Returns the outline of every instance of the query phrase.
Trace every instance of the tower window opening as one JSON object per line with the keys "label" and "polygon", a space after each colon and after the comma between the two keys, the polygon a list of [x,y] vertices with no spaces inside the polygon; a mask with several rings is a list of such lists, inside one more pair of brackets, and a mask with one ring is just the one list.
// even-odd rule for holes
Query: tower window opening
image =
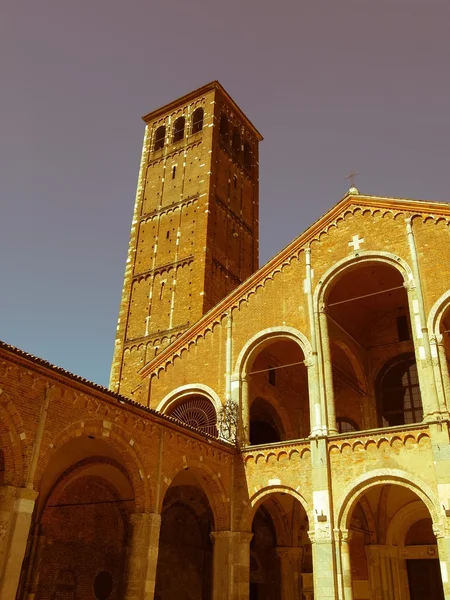
{"label": "tower window opening", "polygon": [[234,152],[238,153],[241,149],[241,140],[240,135],[237,129],[234,129],[232,139],[232,148]]}
{"label": "tower window opening", "polygon": [[161,126],[156,129],[155,133],[154,144],[154,151],[156,151],[163,148],[164,147],[166,130],[165,126]]}
{"label": "tower window opening", "polygon": [[411,340],[407,316],[398,316],[396,319],[397,328],[398,336],[399,341],[407,341]]}
{"label": "tower window opening", "polygon": [[180,141],[184,138],[185,122],[185,117],[180,117],[175,120],[173,128],[173,138],[172,140],[174,143]]}
{"label": "tower window opening", "polygon": [[220,123],[219,128],[220,136],[226,141],[228,138],[229,126],[227,117],[223,114],[220,119]]}
{"label": "tower window opening", "polygon": [[175,179],[176,173],[176,166],[177,165],[173,166],[172,171],[172,179]]}
{"label": "tower window opening", "polygon": [[198,108],[193,112],[192,121],[192,134],[198,133],[198,132],[202,131],[203,128],[204,112],[203,108]]}
{"label": "tower window opening", "polygon": [[251,148],[249,143],[248,142],[244,142],[244,155],[243,159],[245,168],[249,169],[252,167]]}
{"label": "tower window opening", "polygon": [[268,380],[270,385],[275,386],[276,384],[276,372],[275,368],[271,367],[269,367],[268,372]]}
{"label": "tower window opening", "polygon": [[169,239],[170,231],[169,233],[169,229],[166,234],[166,239]]}
{"label": "tower window opening", "polygon": [[235,174],[233,177],[234,184],[234,188],[236,191],[237,185],[237,178]]}

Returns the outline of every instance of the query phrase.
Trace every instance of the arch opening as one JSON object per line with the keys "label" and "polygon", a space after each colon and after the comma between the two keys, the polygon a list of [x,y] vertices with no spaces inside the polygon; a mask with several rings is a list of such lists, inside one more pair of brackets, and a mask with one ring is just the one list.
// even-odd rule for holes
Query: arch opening
{"label": "arch opening", "polygon": [[[401,272],[385,262],[368,260],[352,264],[333,282],[325,297],[326,315],[332,371],[336,414],[338,418],[353,422],[358,430],[420,422],[423,416],[422,405],[415,361],[415,351],[411,325],[408,298]],[[381,384],[377,373],[386,373],[391,362],[400,364]],[[406,381],[401,392],[402,376]],[[391,392],[389,392],[389,377],[391,377]]]}
{"label": "arch opening", "polygon": [[214,528],[214,519],[212,510],[207,497],[193,469],[184,469],[174,478],[165,495],[161,515],[161,527],[156,580],[155,597],[167,600],[177,600],[181,598],[188,600],[212,600],[212,558],[213,548],[210,535]]}
{"label": "arch opening", "polygon": [[433,531],[431,515],[423,501],[409,488],[396,484],[375,484],[364,491],[357,499],[348,515],[347,521],[350,561],[350,573],[354,598],[377,597],[381,592],[386,578],[391,582],[390,586],[395,592],[395,597],[417,600],[425,598],[432,600],[444,600],[436,537]]}
{"label": "arch opening", "polygon": [[202,131],[203,127],[204,116],[204,112],[203,108],[199,107],[193,112],[192,119],[192,134],[198,133],[198,132]]}
{"label": "arch opening", "polygon": [[123,467],[112,460],[104,457],[94,456],[74,464],[60,477],[49,493],[44,504],[38,529],[42,545],[38,558],[31,563],[26,556],[23,569],[31,569],[31,577],[24,578],[32,584],[37,581],[36,590],[26,590],[35,593],[36,600],[55,598],[67,600],[92,597],[102,600],[119,600],[125,593],[126,554],[131,531],[129,517],[135,506],[132,488]]}
{"label": "arch opening", "polygon": [[164,125],[159,127],[155,130],[154,145],[153,150],[156,151],[161,149],[164,147],[165,141],[166,129]]}
{"label": "arch opening", "polygon": [[175,143],[179,141],[183,140],[185,131],[185,117],[181,116],[175,120],[173,127],[173,133],[172,142]]}
{"label": "arch opening", "polygon": [[252,531],[253,535],[250,546],[250,599],[255,600],[269,600],[282,597],[295,598],[303,598],[302,594],[312,593],[312,558],[311,545],[308,535],[308,519],[304,509],[298,500],[288,494],[277,492],[264,497],[254,514],[252,522]]}
{"label": "arch opening", "polygon": [[249,401],[249,431],[251,444],[262,444],[308,437],[310,429],[308,387],[307,369],[304,363],[305,357],[300,345],[294,340],[280,336],[266,340],[256,346],[247,361],[246,367],[247,373]]}

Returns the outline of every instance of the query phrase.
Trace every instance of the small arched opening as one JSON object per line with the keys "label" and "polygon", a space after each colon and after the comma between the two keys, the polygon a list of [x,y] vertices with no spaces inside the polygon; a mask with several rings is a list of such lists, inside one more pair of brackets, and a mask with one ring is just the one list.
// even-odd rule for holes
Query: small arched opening
{"label": "small arched opening", "polygon": [[307,367],[304,363],[305,357],[300,345],[292,339],[280,335],[267,339],[256,345],[246,364],[249,402],[249,430],[251,443],[271,443],[291,439],[298,439],[308,437],[310,429]]}
{"label": "small arched opening", "polygon": [[189,468],[182,471],[174,478],[165,495],[161,515],[161,526],[156,579],[155,596],[165,600],[210,600],[212,596],[212,565],[213,547],[210,534],[214,529],[214,517],[207,497],[201,486],[194,470]]}
{"label": "small arched opening", "polygon": [[226,142],[228,141],[229,129],[229,124],[228,119],[225,115],[221,115],[219,125],[219,133],[222,140]]}
{"label": "small arched opening", "polygon": [[245,168],[249,170],[252,168],[252,155],[251,148],[250,144],[246,141],[245,140],[243,147],[243,163]]}
{"label": "small arched opening", "polygon": [[233,130],[232,139],[232,149],[237,155],[241,150],[241,137],[239,132],[236,128]]}
{"label": "small arched opening", "polygon": [[165,141],[166,129],[164,125],[162,125],[156,129],[154,139],[154,145],[153,150],[156,151],[161,149],[164,147]]}
{"label": "small arched opening", "polygon": [[182,116],[175,120],[173,127],[173,135],[172,139],[173,143],[183,140],[185,131],[185,118],[186,117]]}
{"label": "small arched opening", "polygon": [[192,134],[198,133],[198,132],[202,131],[203,128],[204,112],[203,108],[199,107],[193,112],[192,119]]}

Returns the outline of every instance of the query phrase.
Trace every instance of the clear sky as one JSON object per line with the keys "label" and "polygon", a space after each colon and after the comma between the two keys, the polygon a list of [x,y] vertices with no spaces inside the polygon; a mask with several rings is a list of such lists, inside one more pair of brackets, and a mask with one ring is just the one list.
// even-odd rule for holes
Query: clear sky
{"label": "clear sky", "polygon": [[263,134],[260,170],[261,265],[345,195],[349,183],[344,179],[351,169],[360,171],[356,182],[362,193],[450,201],[450,0],[76,0],[3,0],[0,18],[0,339],[103,385],[108,382],[144,128],[140,116],[214,79],[218,79]]}

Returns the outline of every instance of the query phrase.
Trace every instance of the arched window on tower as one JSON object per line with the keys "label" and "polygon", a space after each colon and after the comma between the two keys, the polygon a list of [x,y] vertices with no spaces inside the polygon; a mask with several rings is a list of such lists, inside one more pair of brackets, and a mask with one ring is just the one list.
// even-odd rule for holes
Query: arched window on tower
{"label": "arched window on tower", "polygon": [[158,127],[155,132],[154,143],[154,151],[156,151],[163,148],[164,146],[166,129],[164,125],[159,127]]}
{"label": "arched window on tower", "polygon": [[173,138],[172,140],[174,143],[180,141],[184,138],[185,122],[185,117],[180,117],[175,120],[173,128]]}
{"label": "arched window on tower", "polygon": [[233,129],[232,142],[232,147],[233,151],[237,153],[240,152],[241,148],[241,138],[239,133],[237,129]]}
{"label": "arched window on tower", "polygon": [[170,409],[166,414],[177,419],[182,422],[201,431],[210,435],[217,436],[217,416],[215,408],[211,401],[204,396],[198,394],[194,394],[187,397]]}
{"label": "arched window on tower", "polygon": [[252,156],[250,144],[248,142],[244,142],[243,151],[243,157],[244,167],[248,169],[251,169],[252,165]]}
{"label": "arched window on tower", "polygon": [[222,115],[220,119],[219,132],[221,137],[224,141],[228,141],[229,127],[228,120],[226,116]]}
{"label": "arched window on tower", "polygon": [[379,378],[378,385],[378,390],[379,402],[381,410],[382,426],[393,426],[421,422],[423,417],[423,410],[416,363],[413,356],[407,356],[396,360],[386,366]]}
{"label": "arched window on tower", "polygon": [[192,134],[198,133],[198,132],[202,131],[203,128],[204,112],[203,108],[198,108],[193,112],[192,121]]}

